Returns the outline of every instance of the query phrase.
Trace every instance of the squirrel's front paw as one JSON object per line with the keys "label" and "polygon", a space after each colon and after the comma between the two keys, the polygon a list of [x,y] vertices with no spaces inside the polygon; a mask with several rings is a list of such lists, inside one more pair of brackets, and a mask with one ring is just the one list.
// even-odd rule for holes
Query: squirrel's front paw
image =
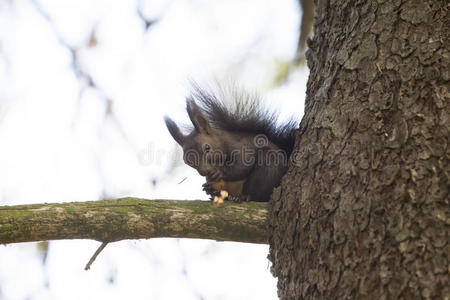
{"label": "squirrel's front paw", "polygon": [[249,201],[249,196],[247,195],[236,195],[238,196],[232,195],[228,195],[228,201],[231,201],[236,203],[240,203]]}
{"label": "squirrel's front paw", "polygon": [[215,191],[216,192],[218,191],[213,187],[213,183],[211,182],[207,182],[202,185],[203,191],[204,191],[209,195],[213,195]]}

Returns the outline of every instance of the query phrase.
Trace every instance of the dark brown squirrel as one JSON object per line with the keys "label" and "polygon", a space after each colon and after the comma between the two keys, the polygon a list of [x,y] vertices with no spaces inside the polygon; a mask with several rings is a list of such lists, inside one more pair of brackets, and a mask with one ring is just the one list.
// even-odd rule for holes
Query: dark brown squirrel
{"label": "dark brown squirrel", "polygon": [[196,169],[201,176],[206,176],[206,182],[203,186],[203,190],[212,198],[225,189],[228,193],[228,200],[237,202],[246,201],[255,201],[264,202],[269,201],[273,188],[279,185],[281,178],[286,173],[288,160],[294,147],[294,137],[292,133],[297,124],[296,120],[291,120],[283,125],[277,127],[278,114],[262,106],[258,98],[236,91],[232,91],[233,103],[228,105],[213,93],[194,86],[192,94],[186,99],[188,115],[194,127],[188,135],[183,135],[179,128],[173,120],[166,116],[165,123],[170,133],[177,143],[183,147],[183,158],[186,164]]}

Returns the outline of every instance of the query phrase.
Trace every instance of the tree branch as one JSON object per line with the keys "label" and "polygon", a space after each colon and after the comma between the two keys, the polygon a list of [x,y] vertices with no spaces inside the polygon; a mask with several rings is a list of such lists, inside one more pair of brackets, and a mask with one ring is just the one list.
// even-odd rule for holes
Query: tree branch
{"label": "tree branch", "polygon": [[134,198],[123,198],[114,200],[9,206],[0,206],[0,243],[6,244],[10,243],[65,239],[91,239],[103,242],[112,242],[127,239],[134,239],[163,237],[211,239],[221,241],[230,241],[254,243],[267,243],[267,203],[248,202],[239,204],[227,202],[216,208],[210,201],[149,200]]}

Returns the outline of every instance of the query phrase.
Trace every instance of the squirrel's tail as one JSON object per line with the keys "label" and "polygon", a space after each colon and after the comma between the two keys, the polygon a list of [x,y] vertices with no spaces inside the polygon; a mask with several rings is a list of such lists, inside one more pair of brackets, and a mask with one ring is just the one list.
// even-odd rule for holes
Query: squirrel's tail
{"label": "squirrel's tail", "polygon": [[295,144],[295,138],[294,131],[298,126],[299,122],[295,119],[292,119],[275,129],[275,132],[268,134],[268,138],[276,145],[281,149],[285,151],[289,157],[293,151]]}
{"label": "squirrel's tail", "polygon": [[264,134],[273,143],[286,152],[289,158],[293,150],[295,141],[294,131],[298,126],[299,122],[294,118],[281,125],[278,125],[279,113],[264,107],[260,98],[253,94],[246,93],[234,87],[228,90],[221,89],[219,96],[207,90],[201,89],[195,82],[192,86],[192,92],[188,100],[194,100],[206,115],[214,128],[220,129],[228,131],[255,134]]}

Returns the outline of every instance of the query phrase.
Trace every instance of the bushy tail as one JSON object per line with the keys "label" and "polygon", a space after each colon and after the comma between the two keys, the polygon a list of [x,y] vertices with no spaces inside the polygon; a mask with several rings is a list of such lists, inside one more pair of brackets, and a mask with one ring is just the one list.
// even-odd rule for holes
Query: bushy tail
{"label": "bushy tail", "polygon": [[[221,91],[220,97],[209,91],[203,89],[193,83],[193,91],[188,100],[194,100],[206,115],[214,128],[235,132],[254,134],[264,134],[273,143],[286,152],[288,156],[292,153],[294,146],[294,139],[293,130],[298,127],[298,121],[294,118],[281,125],[277,125],[277,121],[279,117],[279,113],[271,110],[263,106],[261,99],[254,95],[246,93],[234,88],[225,92]],[[231,97],[228,102],[224,100]]]}

